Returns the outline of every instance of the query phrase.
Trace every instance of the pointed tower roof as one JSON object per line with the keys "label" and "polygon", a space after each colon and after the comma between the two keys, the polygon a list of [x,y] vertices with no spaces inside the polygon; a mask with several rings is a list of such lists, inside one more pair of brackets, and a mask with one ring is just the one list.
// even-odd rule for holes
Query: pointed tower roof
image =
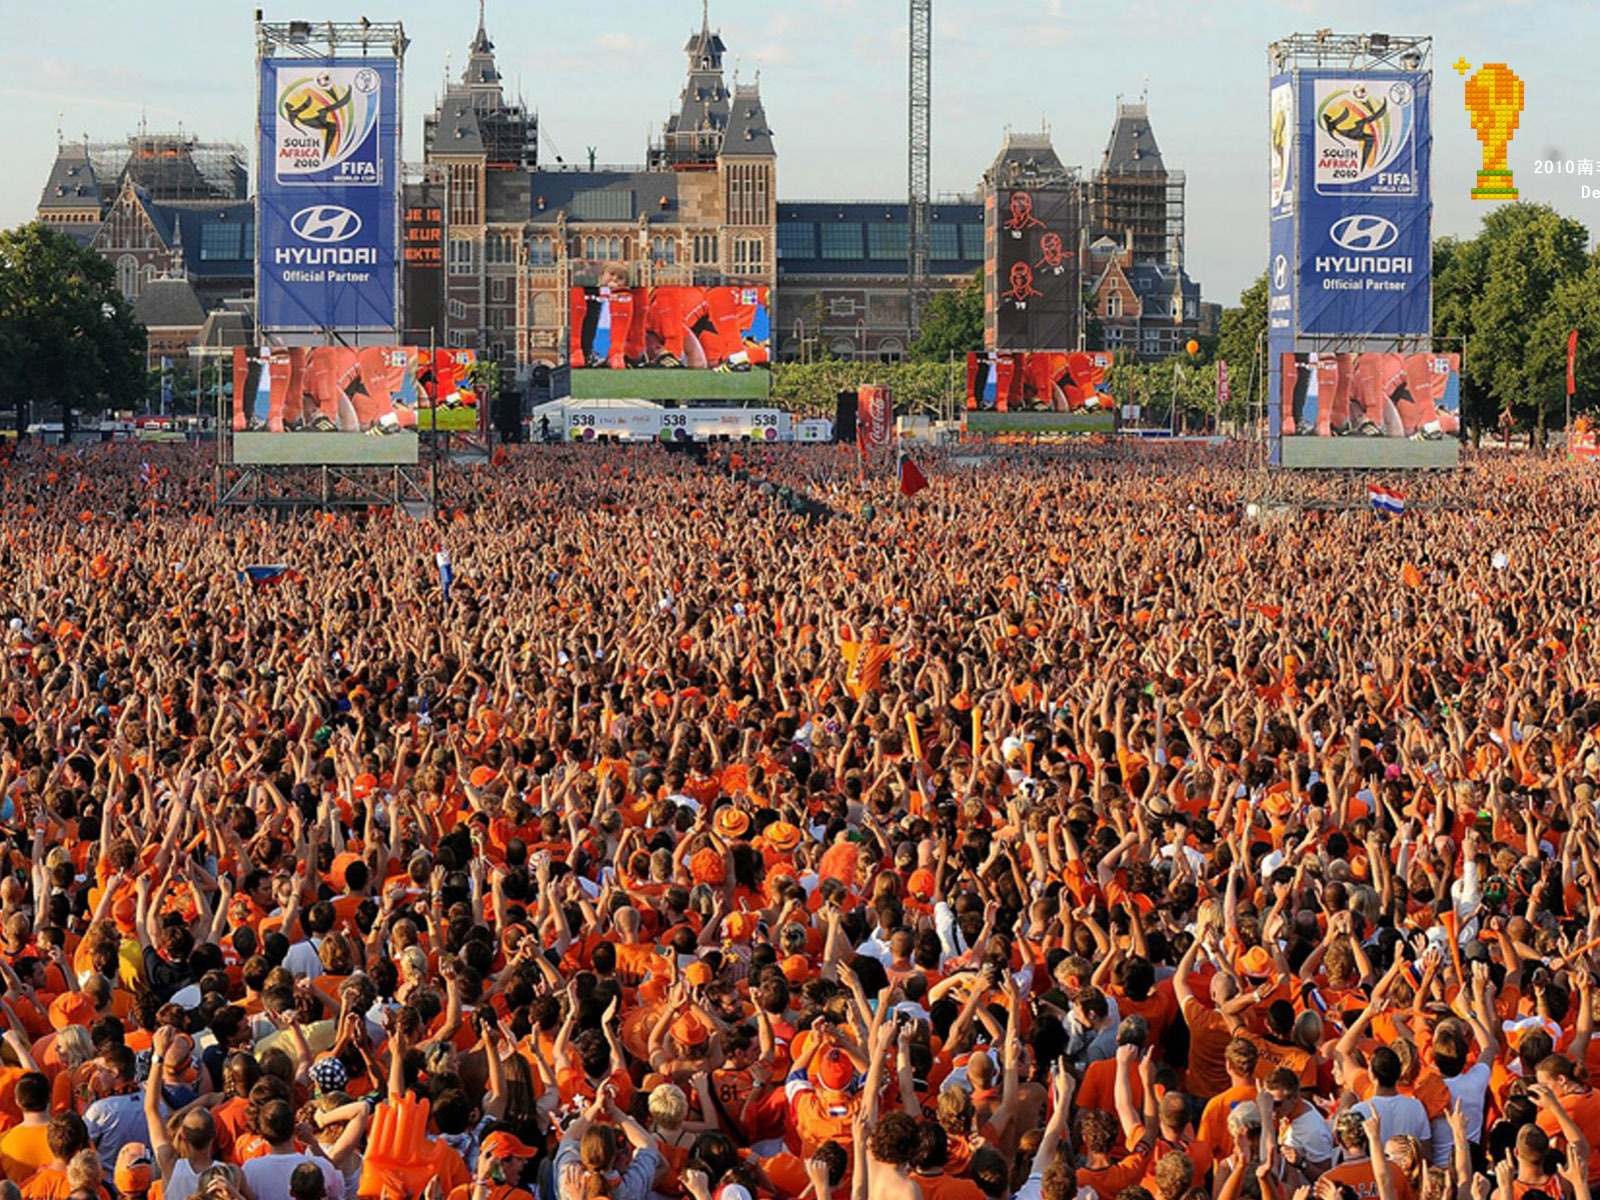
{"label": "pointed tower roof", "polygon": [[723,157],[770,156],[775,154],[771,130],[768,126],[759,91],[759,84],[753,85],[736,85],[721,153]]}
{"label": "pointed tower roof", "polygon": [[1147,103],[1127,103],[1119,101],[1115,123],[1100,165],[1101,172],[1107,174],[1138,173],[1142,174],[1159,173],[1165,170],[1160,151],[1149,123]]}
{"label": "pointed tower roof", "polygon": [[486,31],[485,0],[479,0],[479,23],[469,48],[468,62],[462,76],[462,83],[474,93],[475,97],[481,93],[499,100],[501,80],[494,57],[494,46]]}

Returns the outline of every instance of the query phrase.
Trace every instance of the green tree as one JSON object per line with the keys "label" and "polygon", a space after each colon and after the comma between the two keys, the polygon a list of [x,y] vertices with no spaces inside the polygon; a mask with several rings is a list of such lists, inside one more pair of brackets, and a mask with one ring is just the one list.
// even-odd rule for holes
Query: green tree
{"label": "green tree", "polygon": [[1550,416],[1562,412],[1564,383],[1559,386],[1538,368],[1541,327],[1560,285],[1581,276],[1587,267],[1587,228],[1544,205],[1516,204],[1501,207],[1486,217],[1480,239],[1486,251],[1481,289],[1473,300],[1469,351],[1473,378],[1485,384],[1497,411],[1510,406],[1525,418],[1531,417],[1542,444]]}
{"label": "green tree", "polygon": [[27,426],[29,404],[36,401],[63,405],[65,425],[70,426],[72,409],[138,408],[146,394],[145,331],[133,318],[130,307],[116,287],[113,267],[95,252],[37,222],[0,233],[0,402],[16,409],[19,431]]}
{"label": "green tree", "polygon": [[1239,305],[1223,308],[1213,357],[1228,363],[1231,402],[1229,411],[1218,415],[1224,420],[1240,420],[1264,403],[1266,382],[1256,369],[1258,350],[1264,351],[1268,312],[1268,293],[1267,276],[1264,272],[1240,294]]}
{"label": "green tree", "polygon": [[1475,442],[1496,426],[1499,412],[1491,392],[1489,378],[1474,347],[1475,302],[1482,291],[1488,267],[1488,245],[1482,237],[1465,240],[1447,237],[1436,240],[1432,249],[1433,303],[1433,329],[1437,349],[1462,352],[1461,389],[1461,418],[1471,431]]}
{"label": "green tree", "polygon": [[984,299],[982,273],[980,269],[964,287],[937,292],[930,298],[924,311],[918,336],[909,348],[909,358],[914,362],[947,362],[952,356],[963,359],[968,352],[982,350],[984,342]]}
{"label": "green tree", "polygon": [[1600,400],[1600,252],[1590,256],[1583,272],[1561,281],[1554,290],[1549,304],[1534,326],[1529,337],[1527,371],[1530,383],[1545,410],[1564,413],[1566,402],[1566,359],[1569,334],[1573,329],[1579,332],[1578,352],[1575,364],[1575,393],[1572,399],[1572,412],[1593,412]]}

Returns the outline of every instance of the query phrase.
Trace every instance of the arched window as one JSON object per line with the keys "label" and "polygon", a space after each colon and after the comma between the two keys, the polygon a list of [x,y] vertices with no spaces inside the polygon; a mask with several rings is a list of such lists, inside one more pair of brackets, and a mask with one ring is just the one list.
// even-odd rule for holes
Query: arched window
{"label": "arched window", "polygon": [[117,284],[119,289],[125,297],[131,300],[137,296],[139,289],[138,262],[132,255],[123,255],[117,261]]}

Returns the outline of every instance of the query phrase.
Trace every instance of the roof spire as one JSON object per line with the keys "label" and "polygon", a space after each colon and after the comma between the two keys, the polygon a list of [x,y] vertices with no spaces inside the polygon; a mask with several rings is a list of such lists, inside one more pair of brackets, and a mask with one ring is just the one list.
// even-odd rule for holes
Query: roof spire
{"label": "roof spire", "polygon": [[709,0],[702,0],[702,25],[703,33],[709,33]]}
{"label": "roof spire", "polygon": [[486,29],[485,8],[486,4],[486,0],[479,0],[479,31],[480,35],[484,33]]}

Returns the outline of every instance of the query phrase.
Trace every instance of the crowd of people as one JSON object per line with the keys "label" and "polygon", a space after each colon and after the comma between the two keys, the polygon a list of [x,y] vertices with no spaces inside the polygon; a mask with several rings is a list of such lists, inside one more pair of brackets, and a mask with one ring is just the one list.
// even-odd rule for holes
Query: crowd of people
{"label": "crowd of people", "polygon": [[[1600,641],[1594,628],[1597,487],[1584,471],[1530,456],[1473,458],[1461,473],[1414,482],[1398,520],[1352,506],[1348,479],[1266,489],[1240,450],[1087,445],[927,454],[928,491],[898,500],[891,470],[830,447],[767,447],[732,471],[650,447],[531,447],[449,475],[436,521],[381,511],[284,516],[214,509],[211,465],[189,450],[20,448],[0,462],[3,676],[0,680],[0,1200],[846,1200],[1586,1200],[1600,1176],[1593,968],[1600,941]],[[799,515],[778,488],[812,497],[827,519]],[[448,598],[434,561],[441,546],[454,564]]]}

